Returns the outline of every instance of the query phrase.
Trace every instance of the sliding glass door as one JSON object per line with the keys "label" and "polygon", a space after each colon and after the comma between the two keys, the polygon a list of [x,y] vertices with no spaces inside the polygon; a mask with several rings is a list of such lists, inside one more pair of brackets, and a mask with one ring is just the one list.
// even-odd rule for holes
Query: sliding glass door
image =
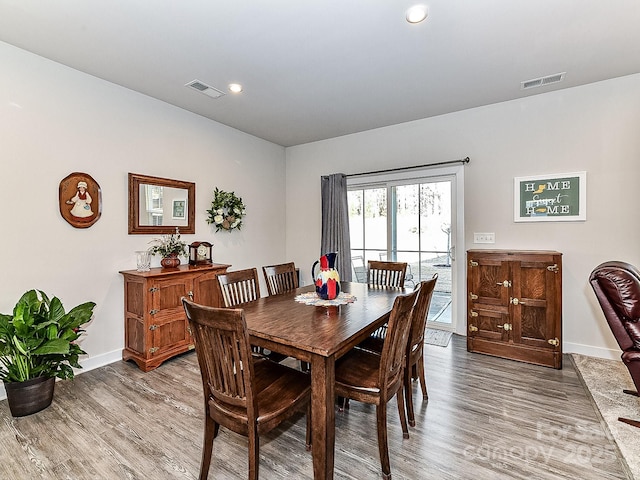
{"label": "sliding glass door", "polygon": [[368,260],[384,260],[408,262],[408,267],[405,285],[411,287],[437,273],[438,280],[428,321],[440,323],[444,327],[451,325],[452,276],[452,247],[455,243],[455,224],[453,215],[455,211],[454,178],[449,176],[395,181],[387,181],[349,187],[348,195],[353,269],[354,281],[366,282],[366,265]]}

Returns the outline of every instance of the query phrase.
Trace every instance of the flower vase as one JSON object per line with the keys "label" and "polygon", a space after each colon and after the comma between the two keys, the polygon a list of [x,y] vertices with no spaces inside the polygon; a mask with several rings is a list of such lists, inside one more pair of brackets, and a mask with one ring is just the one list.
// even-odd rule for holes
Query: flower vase
{"label": "flower vase", "polygon": [[170,254],[163,258],[162,259],[160,263],[161,263],[162,267],[167,268],[175,268],[179,266],[181,262],[180,259],[177,254]]}

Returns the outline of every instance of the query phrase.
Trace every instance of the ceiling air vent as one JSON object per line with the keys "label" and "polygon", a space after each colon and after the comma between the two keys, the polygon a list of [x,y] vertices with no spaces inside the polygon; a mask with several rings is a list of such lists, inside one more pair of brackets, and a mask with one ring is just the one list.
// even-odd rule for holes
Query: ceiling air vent
{"label": "ceiling air vent", "polygon": [[555,74],[547,76],[529,80],[521,82],[521,89],[528,89],[542,86],[560,82],[564,79],[566,72]]}
{"label": "ceiling air vent", "polygon": [[201,93],[211,97],[212,98],[216,99],[226,94],[225,93],[198,80],[194,80],[184,85],[194,89]]}

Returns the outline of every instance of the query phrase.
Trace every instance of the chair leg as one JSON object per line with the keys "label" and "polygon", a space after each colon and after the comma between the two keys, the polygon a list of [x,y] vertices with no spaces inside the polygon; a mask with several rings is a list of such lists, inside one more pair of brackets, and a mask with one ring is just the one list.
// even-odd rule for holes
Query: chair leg
{"label": "chair leg", "polygon": [[624,423],[640,428],[640,421],[636,420],[629,419],[621,417],[619,417],[618,420]]}
{"label": "chair leg", "polygon": [[212,455],[213,440],[217,435],[220,426],[210,417],[208,411],[205,411],[205,423],[203,447],[199,480],[206,480],[208,476]]}
{"label": "chair leg", "polygon": [[306,450],[311,452],[312,448],[312,437],[311,414],[311,404],[309,403],[307,407],[306,414]]}
{"label": "chair leg", "polygon": [[419,378],[422,391],[423,398],[428,399],[428,394],[426,384],[425,372],[424,365],[424,358],[420,357],[415,365],[417,373],[417,377]]}
{"label": "chair leg", "polygon": [[[405,368],[405,374],[404,383],[403,387],[405,391],[405,398],[407,414],[408,418],[408,422],[410,426],[415,427],[415,421],[413,404],[412,387],[411,368]],[[400,398],[398,398],[398,402],[400,402]]]}
{"label": "chair leg", "polygon": [[407,425],[407,420],[405,410],[405,404],[403,392],[404,388],[402,385],[398,390],[396,394],[397,405],[401,423],[401,427],[403,432],[403,438],[409,438],[409,433]]}
{"label": "chair leg", "polygon": [[387,435],[387,418],[386,403],[382,403],[376,407],[377,423],[378,444],[382,470],[382,476],[384,480],[391,480],[390,462],[389,459]]}
{"label": "chair leg", "polygon": [[248,476],[249,480],[258,480],[259,466],[259,439],[257,431],[257,426],[254,425],[253,430],[250,428],[248,436],[248,449],[249,461]]}

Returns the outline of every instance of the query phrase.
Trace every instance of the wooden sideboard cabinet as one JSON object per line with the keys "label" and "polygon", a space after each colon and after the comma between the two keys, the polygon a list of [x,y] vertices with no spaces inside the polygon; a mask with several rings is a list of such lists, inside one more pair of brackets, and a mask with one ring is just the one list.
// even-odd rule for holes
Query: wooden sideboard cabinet
{"label": "wooden sideboard cabinet", "polygon": [[468,250],[467,255],[467,328],[467,351],[492,355],[560,369],[562,365],[562,253],[553,251]]}
{"label": "wooden sideboard cabinet", "polygon": [[184,310],[180,300],[183,296],[201,304],[217,307],[221,306],[216,275],[225,273],[230,265],[218,264],[201,266],[182,265],[173,269],[153,268],[148,272],[139,272],[135,270],[120,271],[124,278],[125,347],[123,351],[123,361],[132,360],[145,372],[154,369],[167,359],[194,348]]}

